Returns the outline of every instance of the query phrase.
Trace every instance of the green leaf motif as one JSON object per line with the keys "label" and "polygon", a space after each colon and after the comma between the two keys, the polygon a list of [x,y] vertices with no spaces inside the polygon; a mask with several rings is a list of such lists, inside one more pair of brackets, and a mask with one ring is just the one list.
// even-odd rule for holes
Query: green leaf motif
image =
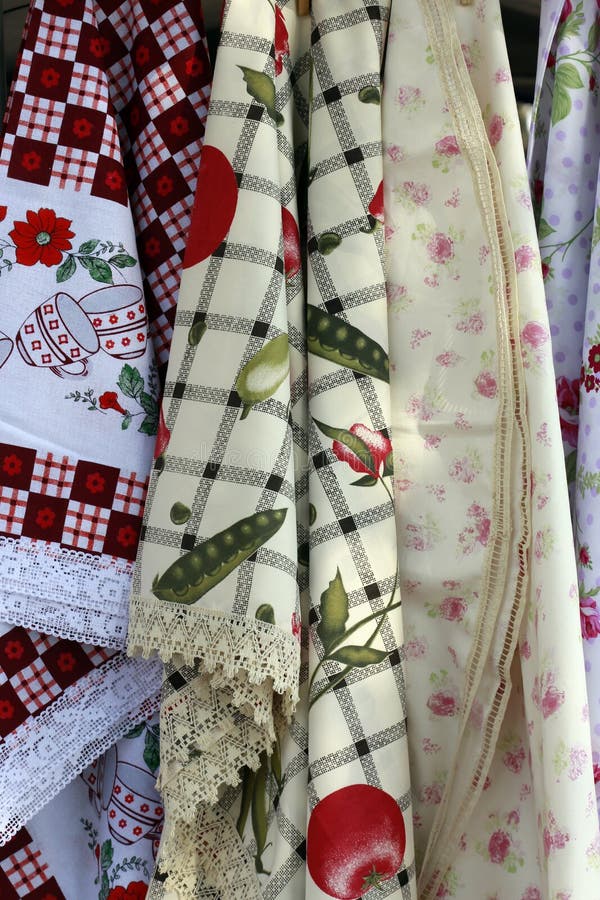
{"label": "green leaf motif", "polygon": [[368,647],[351,645],[340,648],[331,654],[330,658],[345,665],[350,666],[363,668],[370,665],[378,664],[385,660],[388,655],[387,651],[383,651]]}
{"label": "green leaf motif", "polygon": [[81,265],[88,271],[90,275],[95,281],[106,284],[113,284],[112,273],[109,265],[105,261],[94,257],[84,256],[78,258]]}
{"label": "green leaf motif", "polygon": [[317,245],[319,252],[323,255],[330,255],[342,242],[342,237],[335,232],[325,232],[319,237]]}
{"label": "green leaf motif", "polygon": [[207,330],[206,322],[202,320],[197,322],[189,329],[188,336],[188,344],[191,346],[197,346],[200,342]]}
{"label": "green leaf motif", "polygon": [[177,525],[182,525],[188,522],[191,516],[191,511],[188,506],[177,500],[172,506],[170,512],[170,518],[173,523]]}
{"label": "green leaf motif", "polygon": [[279,126],[283,124],[285,118],[276,110],[275,101],[275,85],[273,79],[264,73],[245,66],[238,65],[238,68],[242,71],[248,94],[265,107],[271,119]]}
{"label": "green leaf motif", "polygon": [[127,739],[135,739],[144,731],[146,723],[142,722],[130,730],[124,737]]}
{"label": "green leaf motif", "polygon": [[151,730],[147,730],[146,735],[143,756],[144,761],[152,773],[156,771],[160,763],[159,742],[155,734]]}
{"label": "green leaf motif", "polygon": [[91,254],[96,248],[100,242],[96,239],[92,239],[85,242],[81,244],[77,252],[81,254],[87,255]]}
{"label": "green leaf motif", "polygon": [[589,30],[588,37],[588,51],[593,54],[596,52],[600,38],[600,17],[596,16],[596,18]]}
{"label": "green leaf motif", "polygon": [[540,241],[551,235],[551,234],[555,233],[555,229],[549,225],[549,223],[543,218],[541,218],[539,223],[538,232],[538,237]]}
{"label": "green leaf motif", "polygon": [[121,429],[123,430],[127,430],[130,426],[132,421],[132,417],[130,413],[127,412],[123,417],[121,424]]}
{"label": "green leaf motif", "polygon": [[68,254],[67,256],[61,265],[57,268],[56,277],[57,283],[63,283],[71,278],[76,273],[76,263],[74,257]]}
{"label": "green leaf motif", "polygon": [[146,414],[150,416],[158,416],[158,405],[156,400],[149,394],[143,390],[139,396],[138,401]]}
{"label": "green leaf motif", "polygon": [[592,251],[600,241],[600,205],[596,210],[594,227],[592,237]]}
{"label": "green leaf motif", "polygon": [[313,419],[317,427],[327,436],[341,443],[353,452],[369,470],[374,471],[374,462],[368,447],[362,439],[356,435],[345,429],[330,426]]}
{"label": "green leaf motif", "polygon": [[109,263],[119,268],[134,267],[137,262],[133,257],[128,254],[124,253],[119,253],[109,259]]}
{"label": "green leaf motif", "polygon": [[380,105],[381,98],[379,89],[374,86],[368,86],[361,89],[358,93],[358,98],[361,103],[370,104]]}
{"label": "green leaf motif", "polygon": [[317,631],[326,653],[333,644],[344,635],[348,616],[348,596],[344,587],[339,567],[334,579],[330,582],[329,586],[322,594],[320,600],[320,620]]}
{"label": "green leaf motif", "polygon": [[144,389],[144,380],[138,369],[127,364],[125,364],[122,369],[117,382],[120,389],[125,396],[136,400],[140,398]]}
{"label": "green leaf motif", "polygon": [[394,470],[393,449],[387,456],[384,463],[384,469],[382,475],[383,477],[388,476],[393,476]]}
{"label": "green leaf motif", "polygon": [[552,109],[551,120],[554,125],[566,118],[570,114],[572,106],[570,97],[566,89],[556,83],[552,101]]}
{"label": "green leaf motif", "polygon": [[273,606],[270,604],[261,604],[257,609],[254,617],[258,620],[269,623],[275,626],[275,616]]}
{"label": "green leaf motif", "polygon": [[102,870],[107,870],[112,864],[114,852],[111,840],[108,839],[103,842],[101,846],[100,862]]}
{"label": "green leaf motif", "polygon": [[371,487],[377,485],[378,479],[370,475],[364,475],[364,476],[350,484],[353,486],[365,487],[366,486]]}
{"label": "green leaf motif", "polygon": [[576,67],[573,63],[567,63],[561,62],[556,69],[555,81],[556,85],[560,85],[570,89],[577,89],[585,87]]}
{"label": "green leaf motif", "polygon": [[566,456],[565,461],[566,472],[567,476],[567,480],[569,484],[575,482],[577,473],[577,451],[573,450]]}
{"label": "green leaf motif", "polygon": [[150,436],[156,435],[158,431],[158,416],[154,416],[148,415],[143,420],[137,431]]}
{"label": "green leaf motif", "polygon": [[110,885],[108,875],[106,871],[102,871],[101,886],[99,894],[99,900],[107,900],[110,892]]}

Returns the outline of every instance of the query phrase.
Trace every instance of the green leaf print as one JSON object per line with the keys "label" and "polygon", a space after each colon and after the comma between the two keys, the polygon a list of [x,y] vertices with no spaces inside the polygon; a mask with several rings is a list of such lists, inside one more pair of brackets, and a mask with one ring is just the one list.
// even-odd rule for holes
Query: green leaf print
{"label": "green leaf print", "polygon": [[348,596],[344,587],[340,571],[338,567],[335,578],[330,583],[328,588],[322,593],[320,601],[320,620],[317,631],[326,653],[334,642],[344,635],[349,612],[348,607]]}
{"label": "green leaf print", "polygon": [[151,590],[159,600],[188,604],[194,603],[219,583],[279,531],[287,516],[287,509],[274,509],[256,513],[240,520],[201,543],[173,563],[161,576],[156,576]]}
{"label": "green leaf print", "polygon": [[266,603],[260,605],[257,609],[255,613],[255,619],[274,625],[275,623],[275,615],[273,607],[271,604]]}
{"label": "green leaf print", "polygon": [[112,843],[110,840],[105,840],[102,844],[101,848],[100,861],[101,867],[103,871],[107,870],[112,864],[114,853]]}
{"label": "green leaf print", "polygon": [[597,246],[600,241],[600,206],[596,209],[595,218],[593,231],[592,238],[592,251]]}
{"label": "green leaf print", "polygon": [[566,89],[558,84],[558,81],[555,86],[552,102],[552,110],[551,119],[553,126],[567,117],[571,111],[572,106],[570,97]]}
{"label": "green leaf print", "polygon": [[597,16],[589,30],[588,37],[588,51],[593,54],[596,52],[600,38],[600,20]]}
{"label": "green leaf print", "polygon": [[157,737],[149,728],[146,733],[144,750],[143,753],[143,758],[150,771],[154,773],[158,768],[160,761],[159,742]]}
{"label": "green leaf print", "polygon": [[552,105],[552,124],[554,125],[568,116],[572,107],[571,97],[567,91],[583,88],[583,82],[575,65],[571,63],[561,63],[556,67],[555,80],[555,84]]}
{"label": "green leaf print", "polygon": [[80,256],[78,259],[80,264],[88,271],[90,275],[95,281],[106,284],[113,284],[111,269],[107,262],[95,257],[87,256]]}
{"label": "green leaf print", "polygon": [[56,277],[57,283],[63,283],[71,278],[76,273],[76,263],[74,257],[69,254],[58,268],[56,272]]}
{"label": "green leaf print", "polygon": [[307,339],[309,352],[333,363],[382,380],[389,382],[389,361],[387,353],[380,345],[357,328],[349,324],[343,319],[309,304],[307,308]]}
{"label": "green leaf print", "polygon": [[128,254],[124,253],[120,253],[110,258],[108,262],[118,268],[134,267],[136,265],[136,261],[133,257]]}
{"label": "green leaf print", "polygon": [[538,237],[540,241],[554,233],[555,233],[555,229],[549,225],[549,223],[543,218],[541,218],[539,223],[538,232]]}
{"label": "green leaf print", "polygon": [[125,396],[134,399],[140,398],[144,389],[144,380],[138,369],[127,364],[125,364],[122,369],[117,382],[120,389]]}
{"label": "green leaf print", "polygon": [[264,345],[243,367],[236,382],[236,389],[243,402],[243,410],[241,419],[245,419],[251,411],[253,405],[272,396],[286,379],[289,373],[289,354],[287,334],[282,334]]}
{"label": "green leaf print", "polygon": [[91,254],[96,248],[100,242],[98,239],[92,239],[83,243],[79,246],[78,253],[85,255]]}
{"label": "green leaf print", "polygon": [[238,65],[238,68],[242,71],[248,94],[265,107],[271,119],[279,126],[283,124],[285,118],[276,110],[275,101],[275,85],[273,80],[267,74],[250,68],[245,66]]}
{"label": "green leaf print", "polygon": [[188,522],[191,516],[191,511],[188,506],[178,501],[172,505],[170,512],[170,518],[173,523],[177,525],[182,525]]}
{"label": "green leaf print", "polygon": [[575,65],[571,63],[563,63],[565,62],[559,64],[556,70],[556,83],[570,89],[576,89],[581,88],[584,86],[583,82]]}

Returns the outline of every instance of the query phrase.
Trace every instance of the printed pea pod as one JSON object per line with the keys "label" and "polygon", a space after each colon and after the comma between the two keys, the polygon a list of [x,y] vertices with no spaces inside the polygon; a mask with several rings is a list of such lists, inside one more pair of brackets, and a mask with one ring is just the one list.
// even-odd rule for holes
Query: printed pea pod
{"label": "printed pea pod", "polygon": [[275,509],[257,513],[242,519],[200,544],[173,563],[162,575],[155,578],[152,587],[153,594],[161,600],[186,604],[194,603],[229,575],[245,560],[277,533],[286,519],[287,509]]}
{"label": "printed pea pod", "polygon": [[389,382],[389,358],[383,347],[356,327],[349,324],[340,318],[309,304],[307,308],[307,339],[309,352],[333,363],[353,370],[364,375],[371,376]]}
{"label": "printed pea pod", "polygon": [[248,815],[251,805],[256,777],[256,773],[248,767],[244,767],[242,778],[243,784],[242,795],[239,815],[237,820],[236,827],[239,835],[243,838],[245,828]]}
{"label": "printed pea pod", "polygon": [[288,339],[286,334],[282,334],[266,343],[245,365],[237,378],[236,389],[243,402],[242,420],[247,417],[254,404],[261,402],[272,396],[286,379],[289,373],[289,358]]}
{"label": "printed pea pod", "polygon": [[268,820],[267,793],[267,778],[269,761],[266,752],[261,753],[261,765],[255,777],[251,814],[253,830],[257,849],[255,857],[255,867],[258,874],[271,874],[263,868],[262,856],[267,846]]}
{"label": "printed pea pod", "polygon": [[344,635],[348,616],[348,596],[344,586],[339,567],[334,578],[330,583],[328,587],[322,594],[320,600],[320,621],[317,627],[317,632],[326,653],[332,645]]}
{"label": "printed pea pod", "polygon": [[283,124],[284,118],[282,114],[277,111],[275,101],[275,85],[273,79],[266,74],[248,67],[239,65],[238,67],[242,72],[248,94],[265,107],[270,118],[279,126]]}
{"label": "printed pea pod", "polygon": [[378,650],[368,646],[349,645],[340,648],[330,655],[329,658],[347,666],[358,667],[364,667],[380,663],[386,659],[389,654],[385,651]]}

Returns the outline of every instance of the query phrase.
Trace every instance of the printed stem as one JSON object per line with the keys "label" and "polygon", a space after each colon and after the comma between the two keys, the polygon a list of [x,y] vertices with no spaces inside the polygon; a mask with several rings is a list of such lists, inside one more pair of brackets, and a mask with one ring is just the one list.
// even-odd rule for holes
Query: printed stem
{"label": "printed stem", "polygon": [[593,215],[570,240],[566,242],[561,242],[554,244],[548,244],[540,245],[540,250],[543,251],[548,248],[555,248],[549,257],[544,257],[544,259],[552,259],[555,254],[564,247],[562,259],[564,260],[568,251],[573,244],[594,221]]}

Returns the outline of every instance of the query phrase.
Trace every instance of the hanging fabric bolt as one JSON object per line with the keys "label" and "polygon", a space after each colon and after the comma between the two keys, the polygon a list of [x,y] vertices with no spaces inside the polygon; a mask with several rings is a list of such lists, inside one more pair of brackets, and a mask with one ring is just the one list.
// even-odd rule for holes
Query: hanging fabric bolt
{"label": "hanging fabric bolt", "polygon": [[310,11],[310,0],[297,0],[297,14],[300,16],[304,16],[309,15]]}

